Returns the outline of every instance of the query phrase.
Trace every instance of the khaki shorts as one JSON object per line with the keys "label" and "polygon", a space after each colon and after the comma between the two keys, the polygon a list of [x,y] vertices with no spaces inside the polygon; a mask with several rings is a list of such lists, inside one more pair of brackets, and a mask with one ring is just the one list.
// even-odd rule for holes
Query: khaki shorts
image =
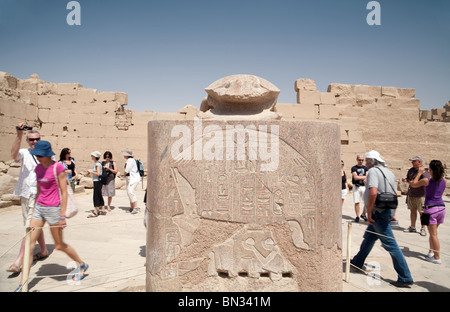
{"label": "khaki shorts", "polygon": [[416,210],[420,212],[418,213],[422,213],[424,209],[423,210],[424,201],[424,197],[409,197],[408,195],[407,201],[407,205],[408,209],[412,210]]}
{"label": "khaki shorts", "polygon": [[22,211],[23,221],[25,228],[29,227],[31,218],[32,218],[33,212],[35,205],[35,194],[29,196],[29,198],[21,197],[20,196]]}

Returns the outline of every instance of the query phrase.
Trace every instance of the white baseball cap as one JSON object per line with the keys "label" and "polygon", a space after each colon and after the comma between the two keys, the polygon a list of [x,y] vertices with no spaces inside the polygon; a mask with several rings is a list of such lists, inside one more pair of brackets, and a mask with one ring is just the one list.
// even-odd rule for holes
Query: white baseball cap
{"label": "white baseball cap", "polygon": [[374,150],[371,151],[365,154],[365,157],[368,158],[374,159],[378,160],[378,161],[383,163],[385,162],[381,157],[379,153],[380,152],[378,152]]}

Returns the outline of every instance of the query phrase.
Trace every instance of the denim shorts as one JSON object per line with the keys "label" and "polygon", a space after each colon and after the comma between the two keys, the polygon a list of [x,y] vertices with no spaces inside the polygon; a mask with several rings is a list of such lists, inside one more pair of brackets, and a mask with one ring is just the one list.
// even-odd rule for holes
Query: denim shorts
{"label": "denim shorts", "polygon": [[61,207],[60,206],[54,207],[47,207],[36,203],[34,210],[34,212],[32,218],[35,219],[40,220],[47,221],[49,225],[56,225],[59,223],[60,211]]}

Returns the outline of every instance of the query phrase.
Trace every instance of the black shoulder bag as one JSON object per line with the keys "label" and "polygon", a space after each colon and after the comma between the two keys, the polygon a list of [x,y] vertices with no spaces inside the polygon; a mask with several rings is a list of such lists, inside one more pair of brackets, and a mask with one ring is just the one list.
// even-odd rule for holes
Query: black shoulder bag
{"label": "black shoulder bag", "polygon": [[[386,209],[396,209],[398,205],[398,199],[396,194],[394,194],[384,191],[386,192],[379,193],[377,196],[376,200],[375,205],[377,208]],[[380,168],[376,169],[380,170],[384,178],[385,184],[385,191],[386,189],[386,180],[387,180],[383,172]],[[395,193],[395,189],[389,184],[392,188]]]}

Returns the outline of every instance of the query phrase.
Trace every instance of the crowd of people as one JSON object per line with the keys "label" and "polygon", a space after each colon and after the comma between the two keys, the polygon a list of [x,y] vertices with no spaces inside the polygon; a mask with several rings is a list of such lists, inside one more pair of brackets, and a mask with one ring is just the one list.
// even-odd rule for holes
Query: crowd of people
{"label": "crowd of people", "polygon": [[[55,249],[63,251],[79,265],[72,278],[76,281],[83,279],[89,266],[77,253],[74,248],[64,242],[62,229],[66,226],[65,210],[67,206],[68,188],[75,189],[75,185],[80,175],[74,159],[69,148],[62,148],[58,162],[49,142],[41,139],[39,130],[28,130],[25,139],[29,147],[20,149],[24,131],[24,125],[21,121],[17,126],[17,134],[11,150],[11,157],[17,162],[22,162],[18,181],[14,194],[20,196],[24,227],[38,229],[31,233],[30,262],[48,257],[49,253],[46,247],[42,226],[47,222],[50,226],[51,234],[55,242]],[[354,267],[363,268],[365,260],[369,254],[376,240],[380,239],[383,247],[389,252],[398,275],[395,285],[399,287],[410,287],[413,280],[405,259],[395,240],[391,226],[396,222],[394,209],[383,209],[378,199],[380,194],[390,193],[396,195],[396,183],[394,174],[388,169],[386,163],[378,152],[371,151],[363,155],[357,155],[357,164],[351,168],[352,188],[356,216],[355,221],[365,220],[369,224],[359,251],[351,261]],[[411,222],[407,232],[419,232],[422,236],[427,236],[425,228],[428,228],[430,248],[425,260],[437,264],[441,264],[438,226],[444,222],[446,210],[442,196],[446,188],[444,167],[440,160],[431,160],[427,169],[421,156],[415,156],[410,159],[412,166],[403,180],[410,185],[406,199]],[[84,174],[92,176],[93,186],[93,212],[87,216],[93,218],[111,211],[112,199],[115,195],[115,178],[118,173],[118,168],[111,152],[107,150],[103,155],[104,161],[100,162],[101,154],[98,150],[89,154],[93,163],[92,169],[86,170]],[[130,203],[130,210],[132,214],[138,213],[137,200],[135,192],[141,177],[138,166],[131,150],[127,149],[121,152],[125,160],[126,188]],[[23,240],[19,254],[7,272],[20,273],[24,258],[25,240]],[[348,193],[348,184],[343,161],[341,161],[342,173],[342,205]],[[415,229],[420,215],[421,225],[420,232]],[[36,242],[41,250],[33,256]],[[23,281],[16,290],[21,291]],[[107,197],[107,205],[102,197]]]}
{"label": "crowd of people", "polygon": [[[389,253],[392,259],[394,267],[398,275],[398,280],[393,284],[398,287],[410,287],[413,283],[413,278],[401,250],[397,244],[391,227],[399,224],[395,216],[397,204],[397,191],[395,175],[388,169],[384,160],[378,152],[373,150],[363,155],[356,155],[357,164],[351,168],[353,191],[354,206],[356,217],[353,221],[358,222],[362,219],[368,222],[368,227],[364,235],[359,251],[351,261],[352,265],[358,269],[363,269],[365,260],[372,249],[376,240],[380,239],[382,245]],[[428,227],[429,239],[429,252],[425,257],[426,261],[436,264],[441,264],[440,247],[438,236],[438,226],[444,223],[446,211],[443,196],[446,187],[444,166],[440,160],[431,160],[429,166],[425,167],[422,157],[416,156],[409,159],[412,165],[402,182],[408,183],[408,190],[406,198],[407,207],[410,212],[410,226],[404,231],[427,236],[426,229]],[[344,169],[344,162],[341,160],[342,184],[342,204],[347,195],[349,187]],[[392,197],[392,201],[388,206],[381,199],[387,200]],[[416,229],[417,220],[420,220],[420,231]],[[392,196],[379,196],[386,193]],[[362,205],[364,211],[360,211]]]}
{"label": "crowd of people", "polygon": [[[81,173],[77,168],[75,160],[71,155],[71,148],[62,148],[58,161],[49,141],[42,140],[38,130],[28,130],[25,137],[28,148],[20,148],[25,129],[24,123],[20,122],[16,127],[17,134],[11,149],[11,157],[17,162],[21,162],[19,177],[14,193],[20,197],[24,227],[34,229],[30,236],[30,268],[32,261],[44,259],[49,256],[42,229],[45,223],[49,224],[51,234],[55,243],[55,249],[62,251],[79,265],[71,278],[77,282],[85,277],[85,273],[89,266],[77,253],[75,249],[66,243],[63,238],[63,230],[66,225],[66,211],[68,199],[68,188],[74,190]],[[101,152],[95,151],[90,154],[93,164],[92,169],[86,170],[84,174],[92,176],[93,186],[93,212],[87,216],[91,218],[111,211],[112,199],[115,195],[115,178],[119,170],[110,151],[106,151],[103,155],[104,162],[100,162]],[[130,210],[132,214],[138,213],[137,201],[135,192],[140,179],[139,169],[131,150],[127,149],[121,153],[126,160],[124,171],[126,175],[127,194],[130,201]],[[13,273],[21,273],[25,254],[25,240],[23,238],[19,254],[14,262],[6,271]],[[22,291],[23,283],[23,271],[21,281],[16,291]],[[34,255],[35,244],[38,243],[40,251]],[[106,205],[103,197],[107,197],[107,205]]]}

